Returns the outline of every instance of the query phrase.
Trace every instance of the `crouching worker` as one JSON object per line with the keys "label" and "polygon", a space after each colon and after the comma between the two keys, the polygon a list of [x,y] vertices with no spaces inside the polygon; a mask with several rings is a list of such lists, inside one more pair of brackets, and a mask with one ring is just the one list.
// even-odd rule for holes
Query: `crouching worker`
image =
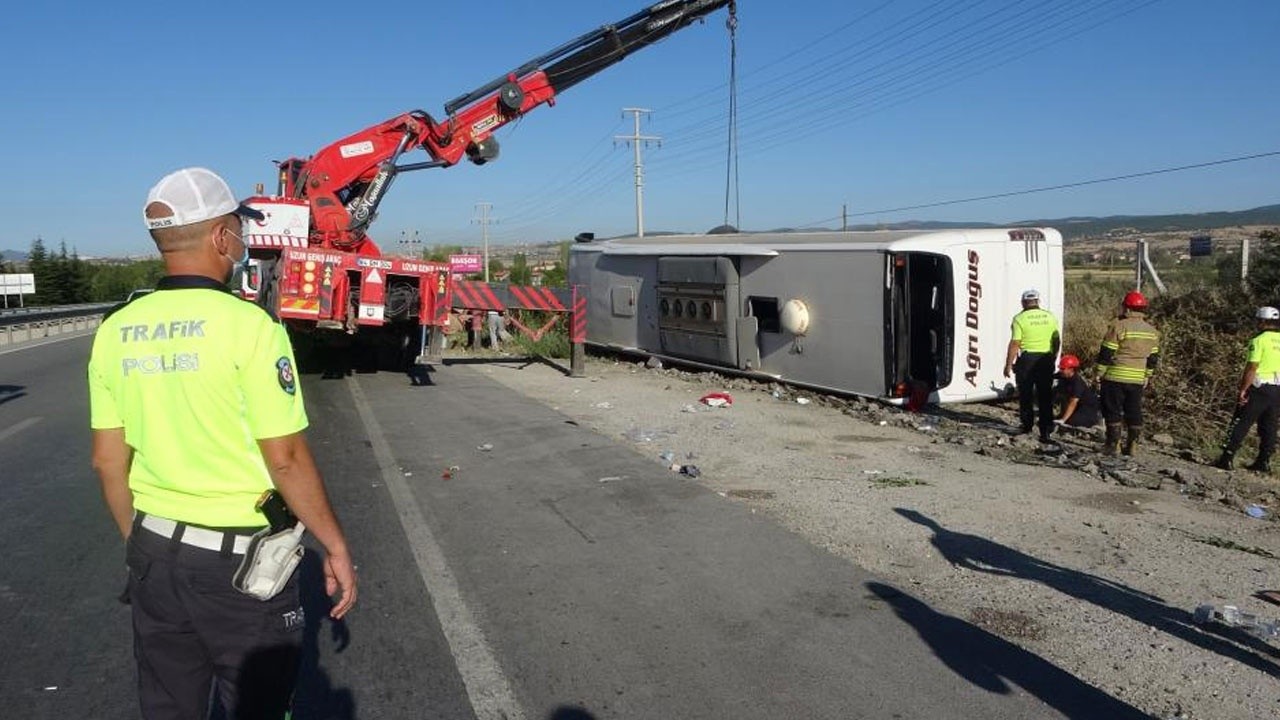
{"label": "crouching worker", "polygon": [[1061,406],[1057,421],[1062,426],[1081,429],[1095,427],[1099,420],[1099,399],[1096,393],[1079,373],[1080,362],[1077,356],[1070,354],[1064,354],[1059,361],[1059,371],[1055,394]]}
{"label": "crouching worker", "polygon": [[1214,464],[1217,468],[1231,470],[1235,454],[1256,421],[1259,438],[1259,451],[1254,463],[1248,466],[1249,470],[1270,473],[1270,461],[1276,445],[1277,420],[1280,415],[1280,309],[1269,307],[1259,307],[1255,314],[1260,331],[1249,343],[1246,365],[1240,381],[1236,410],[1228,429],[1227,438],[1222,448],[1222,454]]}

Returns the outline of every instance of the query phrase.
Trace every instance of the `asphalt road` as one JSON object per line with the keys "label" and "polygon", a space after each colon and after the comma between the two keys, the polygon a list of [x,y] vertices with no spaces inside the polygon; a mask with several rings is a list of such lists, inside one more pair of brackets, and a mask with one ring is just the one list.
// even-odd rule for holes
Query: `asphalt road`
{"label": "asphalt road", "polygon": [[[1145,716],[1040,658],[874,578],[749,511],[537,403],[515,396],[474,367],[448,366],[435,373],[436,385],[416,387],[394,374],[302,379],[313,424],[309,436],[361,568],[361,601],[343,624],[328,622],[313,560],[306,568],[309,643],[294,718],[903,718],[1124,718]],[[0,715],[17,718],[136,717],[128,610],[115,599],[123,585],[123,552],[88,464],[87,400],[83,379],[88,337],[0,354],[0,639]]]}

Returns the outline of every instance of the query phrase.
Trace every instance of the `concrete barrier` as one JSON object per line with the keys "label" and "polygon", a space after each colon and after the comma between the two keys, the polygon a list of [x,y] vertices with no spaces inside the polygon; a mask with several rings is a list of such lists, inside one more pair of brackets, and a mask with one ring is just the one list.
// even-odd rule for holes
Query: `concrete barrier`
{"label": "concrete barrier", "polygon": [[25,313],[0,316],[0,349],[14,348],[23,345],[61,336],[78,335],[85,334],[94,330],[100,325],[105,312],[112,305],[96,305],[91,307],[69,308],[52,308],[45,310],[35,310]]}

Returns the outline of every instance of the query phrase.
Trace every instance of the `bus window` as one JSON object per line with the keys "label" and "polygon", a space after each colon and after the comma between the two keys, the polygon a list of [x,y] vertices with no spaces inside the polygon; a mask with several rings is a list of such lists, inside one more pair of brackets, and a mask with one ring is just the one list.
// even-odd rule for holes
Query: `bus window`
{"label": "bus window", "polygon": [[747,299],[748,314],[757,318],[759,332],[779,333],[781,331],[778,301],[777,297],[766,297],[752,296]]}

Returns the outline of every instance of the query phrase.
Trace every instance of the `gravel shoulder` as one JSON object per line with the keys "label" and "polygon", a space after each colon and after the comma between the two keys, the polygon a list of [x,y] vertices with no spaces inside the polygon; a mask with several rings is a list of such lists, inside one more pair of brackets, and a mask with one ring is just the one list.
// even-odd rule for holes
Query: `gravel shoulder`
{"label": "gravel shoulder", "polygon": [[[697,467],[695,481],[774,520],[819,546],[919,596],[938,609],[998,635],[1158,718],[1237,719],[1280,717],[1280,640],[1266,641],[1235,629],[1195,624],[1191,613],[1199,603],[1233,604],[1267,618],[1280,618],[1280,608],[1253,597],[1259,590],[1280,588],[1280,527],[1276,523],[1280,482],[1248,472],[1217,472],[1186,451],[1149,442],[1130,463],[1101,463],[1095,437],[1073,435],[1047,451],[1032,439],[1010,437],[1014,414],[1009,407],[975,404],[916,414],[858,399],[832,398],[784,386],[710,374],[648,367],[642,362],[591,356],[585,378],[571,379],[547,365],[498,363],[478,366],[479,372],[653,458],[655,463]],[[711,408],[698,400],[709,392],[728,392],[732,405]],[[1251,505],[1267,513],[1261,520],[1246,513]]]}

